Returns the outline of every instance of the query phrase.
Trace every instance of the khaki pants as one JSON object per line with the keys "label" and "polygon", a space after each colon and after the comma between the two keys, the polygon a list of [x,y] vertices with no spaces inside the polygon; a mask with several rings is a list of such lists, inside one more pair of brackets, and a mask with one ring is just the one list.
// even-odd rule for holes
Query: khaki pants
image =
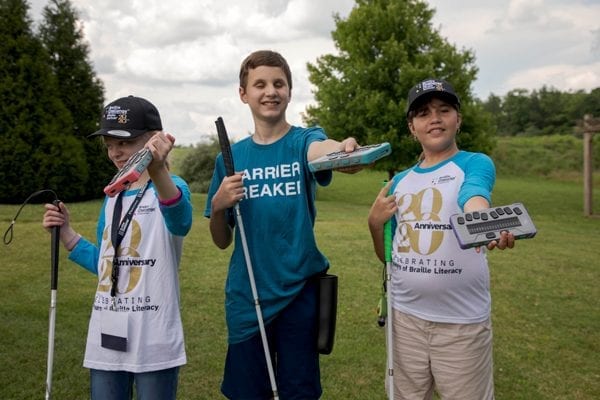
{"label": "khaki pants", "polygon": [[410,400],[428,400],[433,398],[434,387],[443,400],[494,400],[492,349],[492,329],[490,320],[473,324],[451,324],[426,321],[393,309],[394,387],[395,400],[403,399]]}

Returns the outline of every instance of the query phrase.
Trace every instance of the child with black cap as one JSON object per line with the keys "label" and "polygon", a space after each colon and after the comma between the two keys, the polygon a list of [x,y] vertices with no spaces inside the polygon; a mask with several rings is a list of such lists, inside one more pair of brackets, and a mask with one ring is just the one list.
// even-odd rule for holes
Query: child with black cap
{"label": "child with black cap", "polygon": [[[422,154],[417,164],[395,176],[378,195],[373,204],[368,219],[376,255],[384,262],[383,232],[385,221],[392,220],[392,280],[391,284],[392,308],[390,318],[393,324],[394,393],[397,399],[431,399],[435,387],[443,399],[493,399],[492,330],[490,318],[491,304],[488,266],[485,252],[478,249],[461,250],[449,224],[451,214],[490,207],[492,189],[495,182],[495,168],[491,159],[484,154],[458,150],[456,139],[462,121],[459,97],[449,82],[439,79],[426,79],[414,86],[408,93],[407,119],[410,132],[421,145]],[[514,235],[503,232],[501,238],[487,245],[489,250],[514,247]]]}
{"label": "child with black cap", "polygon": [[153,104],[143,98],[128,96],[116,100],[104,107],[99,130],[89,136],[101,136],[107,150],[108,156],[117,168],[121,168],[133,154],[144,147],[151,151],[153,160],[137,181],[117,196],[105,198],[101,209],[96,232],[97,242],[93,243],[81,237],[71,226],[69,211],[63,202],[58,205],[47,204],[42,224],[47,230],[60,225],[60,240],[69,252],[69,259],[98,276],[98,284],[89,325],[84,364],[91,372],[91,399],[131,399],[134,383],[138,399],[176,399],[179,367],[186,363],[182,323],[180,318],[178,270],[182,251],[183,239],[192,226],[192,209],[188,185],[184,180],[168,172],[167,156],[173,147],[174,137],[163,131],[159,112]]}

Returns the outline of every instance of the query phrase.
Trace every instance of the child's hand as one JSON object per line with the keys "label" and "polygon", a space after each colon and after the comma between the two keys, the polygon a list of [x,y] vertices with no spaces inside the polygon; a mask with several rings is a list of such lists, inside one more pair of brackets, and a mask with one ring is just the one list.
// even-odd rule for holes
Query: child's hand
{"label": "child's hand", "polygon": [[49,232],[55,227],[60,227],[60,239],[63,244],[66,245],[74,239],[78,235],[73,229],[70,224],[70,215],[69,211],[64,203],[60,202],[58,206],[50,203],[44,205],[46,210],[43,216],[42,226]]}
{"label": "child's hand", "polygon": [[495,240],[491,242],[487,245],[488,250],[492,250],[497,247],[499,250],[503,250],[507,248],[513,249],[515,243],[514,234],[510,233],[506,231],[503,231],[499,234],[501,235],[499,240]]}
{"label": "child's hand", "polygon": [[219,188],[213,197],[212,202],[212,206],[213,212],[217,212],[225,210],[232,207],[244,198],[243,174],[239,172],[235,174],[224,178]]}
{"label": "child's hand", "polygon": [[[340,142],[340,150],[348,153],[354,151],[360,147],[358,143],[355,138],[349,137]],[[354,165],[352,166],[337,168],[333,170],[345,173],[352,174],[356,173],[369,166],[361,165]]]}
{"label": "child's hand", "polygon": [[168,155],[172,149],[175,141],[175,137],[168,133],[161,131],[152,136],[146,143],[146,147],[149,148],[152,153],[153,159],[148,168],[150,170],[154,170],[162,167],[166,165],[166,161]]}
{"label": "child's hand", "polygon": [[44,205],[46,210],[43,216],[42,226],[46,229],[49,233],[53,227],[67,228],[70,226],[69,217],[69,212],[64,203],[60,202],[58,206],[50,203]]}
{"label": "child's hand", "polygon": [[355,150],[359,147],[360,147],[358,143],[355,138],[351,137],[349,137],[340,142],[340,151],[351,152]]}
{"label": "child's hand", "polygon": [[338,171],[344,173],[350,174],[354,174],[362,170],[362,169],[370,167],[370,165],[352,165],[354,166],[336,168],[333,170]]}
{"label": "child's hand", "polygon": [[390,181],[381,189],[370,210],[368,218],[369,226],[376,227],[382,227],[394,214],[397,210],[397,205],[395,195],[387,195],[393,181]]}

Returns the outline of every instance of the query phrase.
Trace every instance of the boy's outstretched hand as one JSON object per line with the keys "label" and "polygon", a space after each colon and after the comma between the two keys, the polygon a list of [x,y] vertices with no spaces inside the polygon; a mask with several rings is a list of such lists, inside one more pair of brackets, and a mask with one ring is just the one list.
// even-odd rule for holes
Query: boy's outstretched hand
{"label": "boy's outstretched hand", "polygon": [[[349,137],[340,142],[340,150],[349,153],[354,151],[360,147],[358,143],[355,138]],[[344,173],[352,174],[356,173],[360,171],[366,167],[365,165],[355,165],[351,166],[333,169],[337,171]]]}

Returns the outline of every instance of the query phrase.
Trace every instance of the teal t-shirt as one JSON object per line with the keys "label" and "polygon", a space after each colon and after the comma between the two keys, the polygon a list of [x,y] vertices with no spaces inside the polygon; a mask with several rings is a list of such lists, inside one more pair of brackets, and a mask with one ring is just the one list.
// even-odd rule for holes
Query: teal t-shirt
{"label": "teal t-shirt", "polygon": [[[300,291],[308,278],[329,268],[329,262],[317,247],[313,230],[316,213],[314,202],[317,182],[325,187],[331,181],[332,175],[330,171],[313,174],[308,169],[307,156],[308,146],[315,141],[321,141],[327,138],[322,129],[293,127],[277,142],[267,145],[257,144],[249,137],[233,144],[232,149],[235,171],[244,173],[245,196],[239,206],[262,312],[265,323],[269,323]],[[230,343],[238,343],[246,340],[258,332],[256,310],[251,290],[239,229],[232,209],[229,222],[235,227],[235,245],[231,258],[225,288],[225,308]],[[206,204],[205,216],[210,217],[212,198],[226,175],[222,155],[218,154]]]}

